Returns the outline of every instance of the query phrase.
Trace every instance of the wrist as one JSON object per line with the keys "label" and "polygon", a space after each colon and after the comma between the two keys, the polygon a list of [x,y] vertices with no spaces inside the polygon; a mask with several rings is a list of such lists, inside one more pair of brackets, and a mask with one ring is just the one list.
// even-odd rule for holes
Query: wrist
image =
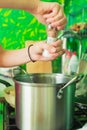
{"label": "wrist", "polygon": [[35,62],[35,60],[33,60],[33,59],[31,55],[32,55],[30,50],[33,45],[34,44],[32,44],[28,46],[28,54],[30,61]]}

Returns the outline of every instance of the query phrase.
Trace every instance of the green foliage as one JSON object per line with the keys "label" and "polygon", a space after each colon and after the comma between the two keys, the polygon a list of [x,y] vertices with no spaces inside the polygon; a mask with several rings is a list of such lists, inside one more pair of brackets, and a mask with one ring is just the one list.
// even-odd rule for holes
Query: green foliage
{"label": "green foliage", "polygon": [[0,42],[4,48],[11,49],[17,49],[25,46],[25,44],[24,44],[26,40],[38,40],[45,39],[46,37],[46,35],[45,26],[41,24],[37,21],[35,17],[34,17],[30,14],[24,11],[15,10],[5,9],[1,9],[0,12],[0,19],[1,17],[0,26]]}

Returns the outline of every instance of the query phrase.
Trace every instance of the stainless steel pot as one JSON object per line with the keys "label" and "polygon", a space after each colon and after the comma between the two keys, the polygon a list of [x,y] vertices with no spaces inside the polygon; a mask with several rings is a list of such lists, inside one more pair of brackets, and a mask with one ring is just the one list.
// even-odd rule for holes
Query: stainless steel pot
{"label": "stainless steel pot", "polygon": [[15,84],[16,100],[16,121],[17,127],[21,130],[70,130],[73,124],[73,120],[74,104],[75,87],[76,83],[75,82],[70,85],[63,90],[63,94],[61,99],[58,99],[57,94],[59,89],[63,87],[64,85],[65,84],[72,79],[72,77],[61,74],[25,74],[21,75],[14,77]]}

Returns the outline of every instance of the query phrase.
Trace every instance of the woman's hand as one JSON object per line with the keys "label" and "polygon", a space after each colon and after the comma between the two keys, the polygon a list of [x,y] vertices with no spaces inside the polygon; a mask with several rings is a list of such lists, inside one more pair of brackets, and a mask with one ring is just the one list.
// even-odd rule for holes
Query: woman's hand
{"label": "woman's hand", "polygon": [[[65,51],[62,47],[62,40],[57,40],[57,41],[52,43],[49,45],[45,42],[47,41],[43,41],[32,44],[34,45],[30,47],[29,52],[30,50],[30,55],[32,59],[32,60],[37,61],[48,61],[53,60],[65,53]],[[46,50],[49,52],[49,57],[44,57],[43,55],[43,51]]]}
{"label": "woman's hand", "polygon": [[33,14],[39,21],[40,22],[47,25],[47,24],[51,24],[51,26],[57,28],[59,30],[64,29],[65,26],[67,22],[67,20],[63,10],[62,6],[56,2],[45,2],[38,0],[13,0],[15,1],[11,0],[7,0],[9,1],[3,0],[4,1],[0,0],[0,7],[3,8],[7,8],[18,9],[22,9],[28,11],[28,12]]}
{"label": "woman's hand", "polygon": [[[57,40],[57,41],[50,44],[50,45],[45,42],[47,41],[43,41],[35,43],[29,48],[29,52],[28,54],[28,49],[27,47],[22,49],[14,50],[4,50],[0,45],[0,66],[3,67],[8,67],[17,66],[23,64],[24,64],[31,61],[31,59],[34,61],[50,61],[55,59],[63,54],[64,54],[65,50],[62,47],[62,40]],[[49,57],[44,57],[43,55],[43,51],[46,50],[49,52]],[[29,58],[29,54],[30,52],[30,56]],[[11,60],[8,60],[9,59]]]}
{"label": "woman's hand", "polygon": [[38,4],[38,6],[36,10],[35,9],[35,13],[34,11],[33,14],[41,23],[45,24],[49,24],[50,23],[52,27],[54,27],[58,29],[59,30],[64,29],[65,26],[67,22],[67,20],[63,10],[62,6],[56,2],[44,2],[40,1]]}

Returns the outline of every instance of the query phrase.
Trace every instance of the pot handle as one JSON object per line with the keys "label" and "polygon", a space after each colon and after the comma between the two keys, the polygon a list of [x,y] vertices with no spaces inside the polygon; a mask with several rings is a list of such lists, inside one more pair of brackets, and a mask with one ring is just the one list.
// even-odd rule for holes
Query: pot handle
{"label": "pot handle", "polygon": [[0,83],[4,84],[6,87],[12,86],[10,83],[4,80],[0,79]]}
{"label": "pot handle", "polygon": [[70,85],[71,84],[75,82],[76,83],[80,81],[80,79],[81,81],[84,76],[83,74],[78,74],[76,75],[67,83],[61,88],[59,90],[57,94],[57,98],[60,99],[62,98],[63,90],[64,89]]}
{"label": "pot handle", "polygon": [[14,78],[14,77],[19,75],[22,74],[27,74],[27,72],[23,69],[20,67],[19,68],[15,68],[13,71],[13,75],[12,78]]}

